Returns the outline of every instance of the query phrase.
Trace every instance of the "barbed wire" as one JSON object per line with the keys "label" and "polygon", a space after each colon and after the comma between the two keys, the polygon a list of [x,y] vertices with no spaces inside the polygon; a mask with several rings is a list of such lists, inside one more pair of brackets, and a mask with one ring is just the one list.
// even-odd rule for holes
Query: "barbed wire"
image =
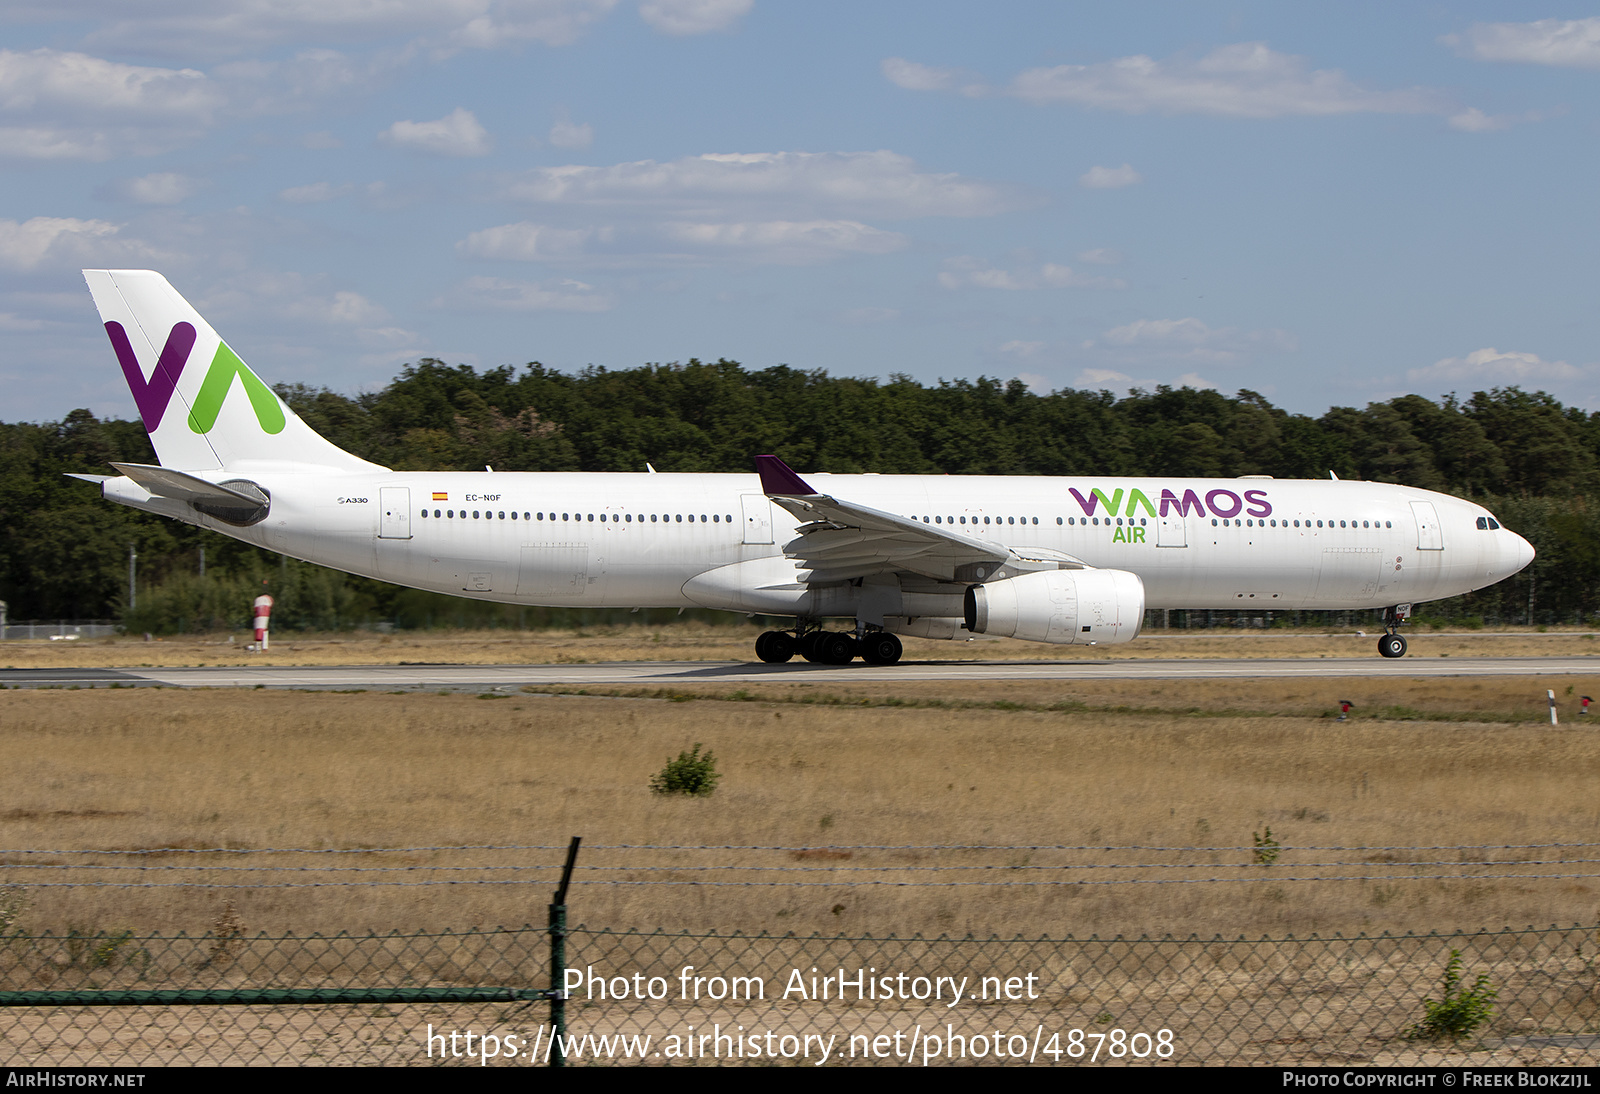
{"label": "barbed wire", "polygon": [[[777,888],[842,888],[873,887],[925,888],[936,887],[1045,888],[1087,885],[1200,884],[1227,882],[1301,882],[1497,880],[1506,879],[1543,880],[1600,878],[1600,873],[1535,873],[1463,874],[1298,876],[1262,873],[1250,876],[1171,879],[1153,878],[1005,882],[987,881],[922,882],[885,880],[832,882],[657,881],[597,880],[588,884],[618,887],[658,887],[681,886]],[[460,879],[439,881],[261,883],[252,885],[193,882],[80,882],[40,883],[29,887],[35,889],[72,888],[246,890],[317,888],[382,887],[502,886],[542,884],[533,880]]]}
{"label": "barbed wire", "polygon": [[[667,851],[915,851],[1099,851],[1208,852],[1255,851],[1256,845],[1206,846],[1182,845],[1096,845],[1005,844],[853,845],[827,844],[783,845],[671,845],[625,844],[609,845],[584,843],[583,852],[626,850]],[[128,856],[166,854],[384,854],[461,851],[500,851],[567,850],[567,843],[546,845],[446,845],[387,847],[317,848],[198,848],[176,847],[117,849],[80,848],[74,849],[0,849],[0,855],[85,855]],[[1282,850],[1351,851],[1419,851],[1537,849],[1600,847],[1600,842],[1517,844],[1389,845],[1351,845],[1279,844]]]}
{"label": "barbed wire", "polygon": [[[626,865],[607,866],[577,865],[574,872],[714,872],[733,871],[770,873],[933,872],[1080,870],[1260,869],[1271,864],[1258,861],[1234,863],[1112,863],[1012,864],[845,866],[681,865],[660,866]],[[108,871],[158,872],[183,871],[275,873],[284,872],[340,874],[361,873],[538,871],[562,869],[563,864],[479,866],[424,865],[377,867],[162,865],[98,865],[26,863],[0,866],[0,870]],[[1425,868],[1600,864],[1600,859],[1578,858],[1574,859],[1522,859],[1481,862],[1418,860],[1387,863],[1330,861],[1285,863],[1299,868]]]}

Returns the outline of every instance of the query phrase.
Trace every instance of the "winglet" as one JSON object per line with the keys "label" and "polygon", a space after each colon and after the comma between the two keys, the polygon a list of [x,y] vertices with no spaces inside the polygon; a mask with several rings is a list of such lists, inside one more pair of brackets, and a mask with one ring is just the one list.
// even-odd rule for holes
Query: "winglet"
{"label": "winglet", "polygon": [[767,495],[790,496],[817,496],[819,493],[802,479],[780,458],[774,455],[757,455],[755,459],[763,490]]}

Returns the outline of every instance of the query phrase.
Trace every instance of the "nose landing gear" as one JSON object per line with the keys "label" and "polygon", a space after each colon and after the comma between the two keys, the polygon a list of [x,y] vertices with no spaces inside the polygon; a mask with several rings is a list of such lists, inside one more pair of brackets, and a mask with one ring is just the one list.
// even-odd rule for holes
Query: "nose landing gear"
{"label": "nose landing gear", "polygon": [[1407,643],[1405,638],[1397,633],[1397,628],[1405,624],[1411,613],[1412,605],[1404,604],[1384,609],[1385,634],[1378,641],[1378,651],[1383,658],[1396,658],[1403,657],[1407,651]]}

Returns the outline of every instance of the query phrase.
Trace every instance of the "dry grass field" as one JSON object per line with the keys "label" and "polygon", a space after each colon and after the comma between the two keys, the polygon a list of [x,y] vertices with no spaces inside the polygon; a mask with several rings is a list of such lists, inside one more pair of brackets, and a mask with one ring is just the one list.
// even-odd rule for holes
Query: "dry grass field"
{"label": "dry grass field", "polygon": [[[571,900],[573,921],[611,927],[843,933],[1212,934],[1437,930],[1600,920],[1600,877],[1495,877],[1500,874],[1598,875],[1596,849],[1377,851],[1376,847],[1600,843],[1600,732],[1583,724],[1544,725],[1543,689],[1554,686],[1566,706],[1600,679],[1544,677],[1405,681],[1106,682],[728,687],[626,695],[461,695],[145,689],[11,690],[0,696],[0,849],[0,885],[26,886],[26,930],[208,931],[230,899],[249,932],[488,927],[542,921],[561,851],[392,852],[383,848],[449,845],[562,845],[575,833],[587,841]],[[667,759],[699,741],[715,752],[723,782],[706,800],[651,795],[648,781]],[[20,855],[15,850],[206,848],[373,848],[366,854],[261,856],[168,852],[119,857]],[[246,889],[49,887],[67,881],[166,882],[179,879]],[[350,881],[504,881],[537,864],[536,884],[346,885]],[[811,850],[623,851],[618,845],[807,848]],[[1256,864],[1252,844],[1267,828],[1281,849],[1272,865]],[[580,648],[593,660],[619,656],[603,637]],[[1138,851],[1026,850],[1045,846],[1140,846]],[[328,867],[411,868],[407,873],[330,873]],[[1330,717],[1339,697],[1358,704],[1351,722]],[[1396,878],[1428,870],[1468,876],[1423,882]],[[943,851],[929,845],[1001,845],[1020,849]],[[1212,879],[1206,884],[1126,884],[1126,880]],[[239,872],[263,864],[306,868],[296,873]],[[993,885],[897,884],[978,880]]]}
{"label": "dry grass field", "polygon": [[[246,653],[249,633],[178,636],[147,642],[136,636],[73,641],[11,640],[0,646],[0,667],[158,667],[272,664],[302,665],[391,664],[406,662],[489,664],[579,663],[644,660],[754,661],[752,645],[759,627],[740,620],[717,626],[688,621],[664,626],[605,626],[585,630],[503,631],[344,632],[329,634],[276,633],[267,654]],[[1375,656],[1376,632],[1309,630],[1218,630],[1202,631],[1153,631],[1125,645],[1097,648],[1052,646],[1008,639],[980,638],[962,642],[905,639],[907,660],[1087,660],[1141,658],[1301,658]],[[1412,656],[1430,658],[1456,656],[1600,656],[1600,643],[1593,630],[1559,628],[1492,633],[1407,631]]]}

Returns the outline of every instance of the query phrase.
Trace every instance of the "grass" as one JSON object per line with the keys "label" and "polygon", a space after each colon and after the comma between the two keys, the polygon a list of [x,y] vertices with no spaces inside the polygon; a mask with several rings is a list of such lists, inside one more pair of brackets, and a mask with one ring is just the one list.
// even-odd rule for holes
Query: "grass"
{"label": "grass", "polygon": [[[1290,881],[1330,854],[1297,847],[1600,842],[1600,735],[1584,726],[1541,726],[1544,687],[1594,689],[1592,679],[1248,681],[1033,682],[698,689],[690,696],[519,695],[491,704],[470,695],[157,690],[7,691],[0,700],[0,848],[382,847],[535,844],[561,848],[574,833],[586,838],[571,902],[573,922],[644,928],[898,933],[1211,934],[1435,930],[1600,918],[1600,888],[1592,878],[1489,878],[1503,852],[1439,852],[1472,876],[1458,881]],[[39,880],[148,880],[159,875],[5,869],[87,861],[0,853],[0,884],[29,884],[24,929],[206,931],[232,902],[251,930],[397,930],[542,922],[561,854],[553,851],[341,855],[346,866],[547,865],[536,885],[216,889],[48,889]],[[1183,877],[1223,875],[1268,825],[1282,855],[1247,883],[1041,887],[848,887],[845,880],[1030,879],[1071,857],[1049,851],[876,851],[861,845],[1125,845],[1197,847],[1170,857]],[[649,793],[662,761],[698,741],[715,750],[723,780],[711,799]],[[260,860],[174,853],[139,856],[138,864],[206,866],[188,877],[218,885],[286,877],[221,871]],[[848,860],[779,852],[622,852],[597,849],[622,844],[854,848]],[[595,880],[774,880],[825,881],[817,887],[602,885]],[[810,867],[807,874],[701,873],[706,865]],[[993,873],[935,875],[914,867],[993,866]],[[1357,703],[1351,722],[1331,719],[1337,697]],[[319,868],[330,859],[306,854],[280,864]],[[506,871],[413,876],[505,879]],[[1078,878],[1129,877],[1109,869]],[[1551,872],[1591,873],[1577,862]]]}
{"label": "grass", "polygon": [[[131,636],[70,642],[9,640],[4,645],[4,662],[11,667],[147,667],[256,665],[264,663],[301,665],[426,663],[543,664],[668,660],[751,661],[757,625],[731,617],[727,624],[684,623],[536,631],[473,631],[359,632],[275,635],[267,654],[246,654],[247,634],[178,636],[150,642]],[[910,638],[903,640],[907,660],[1097,660],[1139,658],[1309,658],[1376,656],[1376,632],[1271,629],[1149,632],[1129,644],[1105,647],[1057,646],[983,637],[957,643]],[[1408,633],[1413,657],[1501,656],[1595,656],[1598,652],[1593,630],[1560,629],[1544,632],[1523,628],[1511,633]]]}

